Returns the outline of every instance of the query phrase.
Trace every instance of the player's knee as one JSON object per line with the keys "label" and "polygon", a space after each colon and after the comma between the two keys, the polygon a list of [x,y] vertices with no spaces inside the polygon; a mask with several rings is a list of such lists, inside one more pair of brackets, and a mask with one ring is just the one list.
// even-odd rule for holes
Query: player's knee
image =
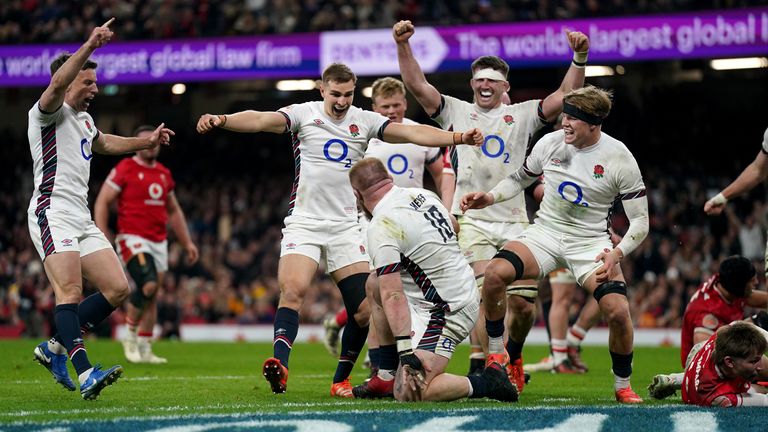
{"label": "player's knee", "polygon": [[279,300],[280,307],[288,307],[295,310],[299,310],[303,303],[304,298],[301,290],[290,285],[281,285],[280,302]]}
{"label": "player's knee", "polygon": [[505,277],[507,285],[519,279],[522,279],[525,273],[525,268],[522,259],[513,251],[502,249],[493,258],[493,259],[489,265],[489,267],[493,266],[498,268],[496,272],[500,272]]}
{"label": "player's knee", "polygon": [[488,266],[485,271],[483,286],[483,290],[498,291],[504,291],[508,283],[507,280],[510,276],[506,273],[502,265],[496,264],[492,261]]}
{"label": "player's knee", "polygon": [[59,286],[58,292],[55,292],[55,295],[57,304],[69,304],[73,303],[78,304],[82,299],[82,285],[79,283],[73,282],[71,283],[66,283]]}
{"label": "player's knee", "polygon": [[601,284],[597,287],[593,293],[593,296],[599,304],[605,296],[611,294],[617,294],[623,296],[625,300],[627,297],[627,287],[626,283],[622,281],[611,280]]}

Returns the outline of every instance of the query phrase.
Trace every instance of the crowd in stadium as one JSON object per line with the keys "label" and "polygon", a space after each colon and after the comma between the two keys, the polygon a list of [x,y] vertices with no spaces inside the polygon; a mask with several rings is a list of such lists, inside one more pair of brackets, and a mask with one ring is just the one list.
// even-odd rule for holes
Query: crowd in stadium
{"label": "crowd in stadium", "polygon": [[[211,179],[175,169],[178,198],[202,257],[196,265],[188,267],[182,258],[183,248],[170,237],[170,269],[159,304],[159,322],[168,336],[175,336],[180,322],[270,324],[273,320],[279,294],[276,277],[282,221],[287,209],[292,172],[263,172]],[[710,217],[702,212],[703,204],[715,188],[722,188],[732,180],[725,176],[707,179],[709,183],[670,162],[645,165],[640,161],[649,192],[650,236],[622,265],[629,281],[632,318],[638,327],[679,327],[684,308],[695,289],[715,271],[721,257],[740,253],[753,260],[758,269],[763,269],[762,256],[768,219],[764,188],[760,186],[747,198],[736,201],[727,208],[728,216]],[[6,147],[2,156],[27,162],[14,168],[16,173],[2,181],[0,225],[8,227],[0,232],[0,325],[24,325],[26,334],[39,336],[47,331],[54,307],[53,294],[27,232],[26,210],[31,188],[25,137],[6,132],[17,145]],[[319,271],[300,316],[303,322],[319,323],[325,315],[342,307],[337,287]],[[159,160],[173,166],[184,166],[185,153],[168,153]],[[91,203],[105,177],[94,172],[91,178]],[[614,215],[613,224],[618,233],[626,229],[624,216]],[[573,320],[578,313],[578,301],[571,313]],[[122,318],[116,313],[112,320],[121,324]],[[24,179],[20,186],[12,179]],[[586,296],[579,290],[580,301]]]}
{"label": "crowd in stadium", "polygon": [[85,39],[92,28],[113,16],[117,18],[113,27],[118,40],[160,39],[280,33],[309,32],[371,28],[387,28],[399,20],[407,19],[419,24],[448,25],[580,18],[586,17],[645,14],[764,5],[766,0],[652,0],[635,2],[622,0],[561,0],[555,1],[509,0],[502,1],[490,0],[405,1],[341,0],[232,0],[210,1],[168,0],[103,0],[96,2],[59,2],[55,0],[11,0],[0,3],[0,44],[46,43],[53,42],[79,42]]}

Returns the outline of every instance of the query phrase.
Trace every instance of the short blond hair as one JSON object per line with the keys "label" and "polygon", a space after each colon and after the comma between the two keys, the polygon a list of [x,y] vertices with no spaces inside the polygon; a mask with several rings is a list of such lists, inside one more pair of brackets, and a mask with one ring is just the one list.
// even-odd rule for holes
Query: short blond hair
{"label": "short blond hair", "polygon": [[322,81],[325,85],[330,82],[343,83],[351,81],[356,85],[357,77],[347,65],[339,63],[333,63],[326,68],[322,74]]}
{"label": "short blond hair", "polygon": [[376,79],[372,85],[372,99],[375,103],[376,97],[390,97],[397,93],[401,93],[404,97],[406,94],[406,90],[402,81],[391,77],[383,77],[383,78]]}
{"label": "short blond hair", "polygon": [[572,90],[563,97],[563,102],[574,106],[587,113],[603,119],[608,116],[612,107],[612,93],[613,92],[589,85],[584,87]]}

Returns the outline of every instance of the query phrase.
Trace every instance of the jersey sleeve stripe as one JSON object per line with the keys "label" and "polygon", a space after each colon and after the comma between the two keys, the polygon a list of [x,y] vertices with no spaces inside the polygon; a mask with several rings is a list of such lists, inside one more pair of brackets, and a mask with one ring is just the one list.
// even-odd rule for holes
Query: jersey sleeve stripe
{"label": "jersey sleeve stripe", "polygon": [[388,265],[377,268],[376,273],[377,271],[377,276],[380,276],[396,272],[399,272],[401,264],[400,262]]}
{"label": "jersey sleeve stripe", "polygon": [[525,162],[524,161],[523,168],[524,170],[527,175],[531,177],[539,177],[543,175],[543,173],[536,173],[532,171],[527,167],[527,163]]}
{"label": "jersey sleeve stripe", "polygon": [[384,131],[386,128],[391,122],[392,121],[388,119],[382,124],[377,133],[377,138],[383,141],[384,141],[383,135]]}
{"label": "jersey sleeve stripe", "polygon": [[543,123],[547,125],[551,124],[545,116],[543,110],[543,100],[540,100],[537,107],[537,114],[539,118]]}
{"label": "jersey sleeve stripe", "polygon": [[643,190],[621,194],[617,197],[621,200],[627,200],[639,198],[646,196],[646,189],[641,189]]}
{"label": "jersey sleeve stripe", "polygon": [[109,179],[108,178],[105,182],[111,187],[116,190],[118,191],[122,191],[122,188],[113,181]]}
{"label": "jersey sleeve stripe", "polygon": [[291,122],[290,118],[286,113],[282,111],[277,111],[285,117],[286,121],[286,129],[283,133],[287,132],[291,130]]}
{"label": "jersey sleeve stripe", "polygon": [[436,112],[430,115],[430,118],[433,119],[437,118],[442,112],[445,106],[445,98],[441,93],[440,98],[441,96],[440,104]]}
{"label": "jersey sleeve stripe", "polygon": [[52,112],[45,111],[40,104],[40,102],[38,102],[37,106],[40,112],[47,115],[53,114],[60,110],[63,106],[63,104],[58,107],[57,109]]}

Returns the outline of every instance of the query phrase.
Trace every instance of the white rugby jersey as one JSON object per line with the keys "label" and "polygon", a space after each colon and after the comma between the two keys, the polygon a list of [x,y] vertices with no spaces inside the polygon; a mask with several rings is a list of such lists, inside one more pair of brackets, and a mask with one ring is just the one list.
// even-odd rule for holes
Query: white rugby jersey
{"label": "white rugby jersey", "polygon": [[762,148],[764,152],[768,153],[768,127],[764,133],[764,136],[762,144]]}
{"label": "white rugby jersey", "polygon": [[376,137],[381,138],[384,127],[391,121],[380,114],[351,106],[343,119],[338,121],[333,120],[325,114],[322,100],[288,106],[278,110],[286,117],[292,137],[295,162],[295,178],[289,204],[289,215],[298,215],[325,220],[357,220],[356,200],[348,176],[349,169],[359,160],[363,158],[370,139]]}
{"label": "white rugby jersey", "polygon": [[[486,138],[482,147],[460,145],[453,148],[457,155],[452,161],[457,180],[452,209],[452,214],[462,214],[459,206],[461,197],[469,192],[489,191],[500,181],[520,168],[525,159],[528,142],[533,133],[544,124],[538,114],[540,100],[533,100],[511,105],[503,104],[491,110],[482,109],[475,104],[466,102],[443,94],[441,106],[433,118],[443,129],[463,132],[473,128],[478,128]],[[499,222],[528,222],[524,196],[521,195],[499,204],[481,209],[468,210],[465,214],[473,218]]]}
{"label": "white rugby jersey", "polygon": [[[377,138],[369,141],[368,148],[365,154],[366,157],[374,157],[381,160],[393,178],[396,186],[403,187],[423,187],[424,167],[441,157],[440,148],[419,146],[415,144],[393,144],[387,143]],[[403,124],[414,125],[419,124],[407,118],[403,120]]]}
{"label": "white rugby jersey", "polygon": [[579,149],[564,143],[564,132],[560,130],[546,135],[539,140],[526,160],[524,168],[529,176],[537,176],[543,173],[546,180],[544,196],[534,222],[563,233],[579,237],[591,237],[595,235],[607,235],[608,219],[614,201],[645,197],[645,188],[637,162],[624,144],[603,132],[597,144],[584,149]]}
{"label": "white rugby jersey", "polygon": [[87,202],[90,162],[93,156],[92,145],[99,135],[92,118],[87,112],[78,112],[65,103],[54,113],[46,113],[41,110],[38,102],[28,111],[28,138],[33,164],[34,182],[35,188],[29,204],[28,211],[38,217],[45,210],[63,210],[77,216],[91,217]]}
{"label": "white rugby jersey", "polygon": [[435,194],[422,188],[401,188],[394,186],[374,208],[373,217],[367,230],[369,251],[378,275],[400,271],[403,278],[411,277],[416,284],[403,284],[409,300],[421,304],[428,303],[447,311],[456,311],[475,300],[477,293],[473,272],[460,250],[447,210]]}

